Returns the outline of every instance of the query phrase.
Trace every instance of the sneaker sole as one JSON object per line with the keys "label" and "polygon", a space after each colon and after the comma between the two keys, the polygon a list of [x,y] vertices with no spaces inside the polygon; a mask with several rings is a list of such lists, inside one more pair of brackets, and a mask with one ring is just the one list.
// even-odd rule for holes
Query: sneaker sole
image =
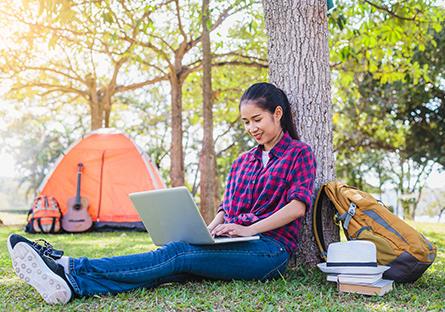
{"label": "sneaker sole", "polygon": [[8,239],[8,250],[11,256],[13,269],[18,277],[36,289],[46,302],[50,304],[65,304],[71,299],[71,290],[64,279],[53,272],[45,263],[34,249],[26,243],[22,242],[17,243],[12,250]]}

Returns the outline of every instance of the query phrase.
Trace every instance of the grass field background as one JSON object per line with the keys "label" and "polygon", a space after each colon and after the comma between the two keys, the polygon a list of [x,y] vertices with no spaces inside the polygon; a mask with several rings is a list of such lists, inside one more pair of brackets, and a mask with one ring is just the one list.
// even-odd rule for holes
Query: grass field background
{"label": "grass field background", "polygon": [[[370,297],[352,294],[339,294],[334,283],[327,283],[323,274],[317,270],[300,267],[290,269],[281,279],[265,282],[244,281],[222,282],[216,281],[191,282],[183,284],[167,284],[155,289],[140,289],[116,295],[98,296],[76,299],[65,306],[47,306],[37,292],[14,275],[6,246],[6,239],[10,233],[23,233],[20,226],[0,226],[0,311],[130,311],[143,310],[166,311],[294,311],[302,310],[307,311],[445,311],[445,224],[413,223],[412,225],[430,239],[438,249],[436,261],[418,281],[412,284],[395,284],[394,290],[382,297]],[[94,257],[102,257],[144,252],[155,248],[146,233],[100,233],[53,235],[24,235],[31,239],[44,238],[53,244],[56,248],[64,250],[66,255],[77,257],[83,256]]]}

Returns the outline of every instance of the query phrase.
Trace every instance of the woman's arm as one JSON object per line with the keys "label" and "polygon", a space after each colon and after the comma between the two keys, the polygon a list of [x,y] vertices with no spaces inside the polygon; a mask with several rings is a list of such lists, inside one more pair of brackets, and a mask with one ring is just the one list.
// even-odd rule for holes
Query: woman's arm
{"label": "woman's arm", "polygon": [[300,217],[304,216],[306,208],[306,205],[302,202],[297,200],[293,200],[282,208],[270,216],[249,226],[244,226],[236,224],[220,224],[215,227],[211,232],[212,235],[223,235],[227,234],[233,236],[249,236],[269,231],[283,226],[291,222]]}

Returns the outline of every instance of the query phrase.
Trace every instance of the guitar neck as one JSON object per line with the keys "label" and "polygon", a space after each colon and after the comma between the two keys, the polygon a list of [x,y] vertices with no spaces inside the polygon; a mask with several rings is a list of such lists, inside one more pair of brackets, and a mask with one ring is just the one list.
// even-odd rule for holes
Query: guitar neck
{"label": "guitar neck", "polygon": [[79,171],[77,175],[77,188],[75,201],[75,205],[78,207],[80,207],[81,203],[80,189],[81,187],[81,172]]}

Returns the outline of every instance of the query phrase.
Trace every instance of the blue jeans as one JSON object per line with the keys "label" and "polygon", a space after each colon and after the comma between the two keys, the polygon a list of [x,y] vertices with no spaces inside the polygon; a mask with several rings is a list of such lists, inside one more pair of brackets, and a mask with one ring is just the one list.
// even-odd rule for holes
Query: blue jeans
{"label": "blue jeans", "polygon": [[123,292],[142,287],[154,287],[167,282],[183,281],[205,279],[230,280],[265,280],[278,277],[285,272],[289,256],[283,245],[279,242],[264,235],[260,235],[260,240],[212,245],[193,245],[183,242],[173,242],[155,250],[146,253],[98,259],[78,258],[70,258],[68,278],[77,296],[88,296],[96,294],[115,293]]}

